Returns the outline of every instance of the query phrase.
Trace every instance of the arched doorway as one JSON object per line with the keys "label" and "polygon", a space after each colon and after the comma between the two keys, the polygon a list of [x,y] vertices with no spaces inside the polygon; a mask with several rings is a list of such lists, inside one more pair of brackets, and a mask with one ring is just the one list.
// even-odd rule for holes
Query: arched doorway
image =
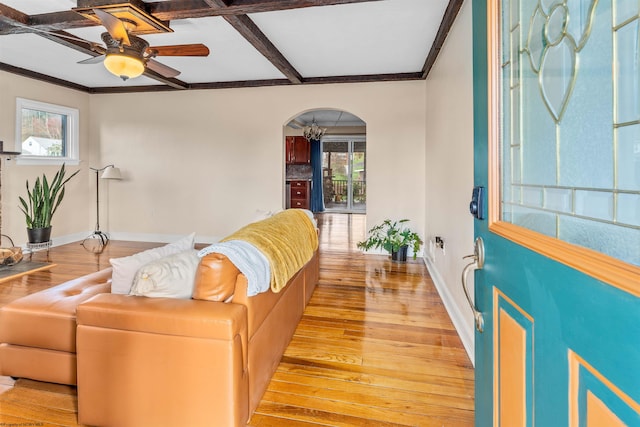
{"label": "arched doorway", "polygon": [[[300,206],[301,201],[295,198],[308,191],[309,208],[315,212],[323,212],[366,213],[366,124],[362,119],[348,112],[332,109],[318,109],[305,112],[292,119],[285,127],[285,162],[286,166],[285,181],[287,198],[286,207]],[[295,140],[304,146],[309,143],[309,165],[304,160],[304,155],[300,155],[292,162],[290,153]],[[304,136],[304,130],[314,124],[325,131],[319,139],[308,141]],[[305,179],[311,184],[308,190],[297,190],[304,186]]]}

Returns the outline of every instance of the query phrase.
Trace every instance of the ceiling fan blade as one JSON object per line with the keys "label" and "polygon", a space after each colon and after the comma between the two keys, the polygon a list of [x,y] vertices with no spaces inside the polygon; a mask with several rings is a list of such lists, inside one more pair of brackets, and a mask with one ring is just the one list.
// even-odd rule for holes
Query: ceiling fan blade
{"label": "ceiling fan blade", "polygon": [[97,55],[99,56],[92,57],[78,62],[78,64],[93,64],[101,62],[105,59],[105,55]]}
{"label": "ceiling fan blade", "polygon": [[127,30],[124,24],[120,19],[113,15],[100,9],[93,9],[94,12],[106,29],[113,38],[113,39],[121,41],[125,45],[129,46],[130,43],[128,35]]}
{"label": "ceiling fan blade", "polygon": [[181,72],[177,70],[152,59],[149,59],[146,64],[147,68],[160,74],[165,77],[169,77],[169,78],[178,76]]}
{"label": "ceiling fan blade", "polygon": [[210,52],[207,46],[203,44],[184,44],[180,45],[157,46],[149,47],[148,50],[150,52],[155,56],[199,56],[204,57],[208,56]]}

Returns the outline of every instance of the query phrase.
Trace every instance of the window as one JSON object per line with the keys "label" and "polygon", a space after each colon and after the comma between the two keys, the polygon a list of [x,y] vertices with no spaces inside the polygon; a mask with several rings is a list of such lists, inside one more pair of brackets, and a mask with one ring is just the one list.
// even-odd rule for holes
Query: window
{"label": "window", "polygon": [[48,163],[57,164],[79,164],[78,150],[79,120],[79,111],[75,109],[21,98],[17,98],[16,107],[16,151],[23,153],[17,159],[18,164],[44,164]]}

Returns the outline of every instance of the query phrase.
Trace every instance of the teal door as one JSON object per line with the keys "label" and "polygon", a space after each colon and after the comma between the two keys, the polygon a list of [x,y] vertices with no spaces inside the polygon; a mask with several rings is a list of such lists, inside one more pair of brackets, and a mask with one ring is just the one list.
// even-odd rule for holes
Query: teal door
{"label": "teal door", "polygon": [[484,243],[484,265],[475,271],[475,303],[484,320],[482,332],[476,331],[476,427],[499,426],[640,426],[640,1],[629,0],[473,0],[475,184],[486,188],[484,219],[475,219],[475,233]]}

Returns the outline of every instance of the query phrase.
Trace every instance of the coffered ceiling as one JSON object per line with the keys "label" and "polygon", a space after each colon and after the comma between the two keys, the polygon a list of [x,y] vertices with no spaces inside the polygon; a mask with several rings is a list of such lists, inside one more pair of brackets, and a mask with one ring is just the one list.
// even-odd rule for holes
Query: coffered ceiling
{"label": "coffered ceiling", "polygon": [[[111,0],[0,0],[0,69],[93,93],[195,89],[321,83],[424,79],[432,66],[461,5],[462,0],[175,0],[167,1]],[[82,64],[77,63],[105,53],[100,35],[106,31],[99,23],[73,10],[80,7],[90,8],[123,3],[135,6],[168,25],[173,32],[139,35],[152,46],[203,43],[211,53],[206,57],[157,56],[156,61],[180,71],[177,77],[164,77],[148,68],[142,76],[124,81],[106,70],[102,63]]]}

